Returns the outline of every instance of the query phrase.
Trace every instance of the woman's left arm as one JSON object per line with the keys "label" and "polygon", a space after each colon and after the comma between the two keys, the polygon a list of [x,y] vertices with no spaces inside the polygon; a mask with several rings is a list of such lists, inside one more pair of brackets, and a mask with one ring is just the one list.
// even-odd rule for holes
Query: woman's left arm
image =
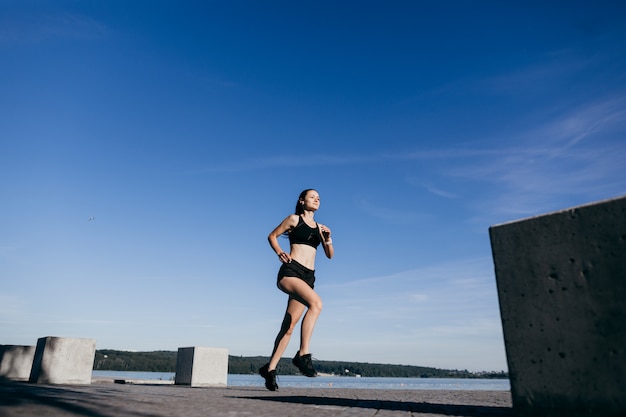
{"label": "woman's left arm", "polygon": [[332,242],[331,231],[326,225],[319,224],[320,233],[322,237],[322,242],[325,254],[329,260],[334,256],[334,247]]}

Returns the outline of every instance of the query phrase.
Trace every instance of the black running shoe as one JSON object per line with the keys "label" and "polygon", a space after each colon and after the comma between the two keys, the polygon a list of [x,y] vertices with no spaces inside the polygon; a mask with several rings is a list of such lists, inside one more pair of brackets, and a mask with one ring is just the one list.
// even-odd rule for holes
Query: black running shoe
{"label": "black running shoe", "polygon": [[300,371],[304,375],[308,377],[316,377],[317,373],[313,366],[311,354],[307,354],[300,357],[299,350],[291,361]]}
{"label": "black running shoe", "polygon": [[259,369],[259,373],[265,380],[265,386],[268,390],[273,391],[278,390],[278,386],[276,382],[276,370],[268,371],[269,363]]}

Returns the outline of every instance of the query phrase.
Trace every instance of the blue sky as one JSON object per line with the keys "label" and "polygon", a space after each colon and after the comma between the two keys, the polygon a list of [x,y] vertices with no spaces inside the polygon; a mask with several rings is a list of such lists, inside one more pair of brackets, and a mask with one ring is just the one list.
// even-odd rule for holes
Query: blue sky
{"label": "blue sky", "polygon": [[[274,285],[279,263],[265,237],[293,209],[301,189],[317,188],[323,201],[315,219],[331,227],[337,255],[331,261],[318,256],[316,287],[325,304],[310,348],[317,359],[406,364],[478,371],[507,369],[488,232],[488,226],[626,194],[626,5],[618,1],[513,3],[494,1],[199,2],[181,1],[2,1],[0,6],[0,344],[34,344],[39,336],[95,337],[99,349],[172,350],[186,346],[226,347],[232,355],[269,355],[287,299]],[[285,355],[297,351],[297,336]]]}

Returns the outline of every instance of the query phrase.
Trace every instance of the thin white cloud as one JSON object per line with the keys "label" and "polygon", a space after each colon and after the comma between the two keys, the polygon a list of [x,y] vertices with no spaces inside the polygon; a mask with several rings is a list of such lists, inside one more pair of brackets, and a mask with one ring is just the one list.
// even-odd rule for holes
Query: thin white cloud
{"label": "thin white cloud", "polygon": [[506,142],[515,142],[515,147],[498,149],[498,156],[476,153],[474,157],[458,158],[453,162],[445,163],[440,171],[443,176],[478,183],[488,183],[492,187],[485,187],[481,195],[473,199],[474,209],[486,218],[527,215],[557,208],[567,200],[607,198],[626,191],[626,169],[623,162],[626,157],[624,138],[626,134],[626,95],[592,103],[553,119],[525,132],[521,132]]}
{"label": "thin white cloud", "polygon": [[361,200],[356,202],[356,207],[363,211],[371,216],[378,218],[387,223],[403,225],[410,224],[414,224],[419,222],[430,216],[429,214],[414,211],[397,209],[373,204],[366,200]]}
{"label": "thin white cloud", "polygon": [[313,166],[333,166],[350,165],[375,162],[379,159],[375,156],[361,155],[340,155],[318,154],[310,155],[305,159],[294,158],[291,154],[264,157],[239,160],[238,162],[230,161],[223,164],[217,164],[213,166],[195,170],[190,173],[195,174],[240,172],[278,168],[300,167]]}
{"label": "thin white cloud", "polygon": [[0,294],[0,319],[5,320],[12,320],[16,317],[22,317],[27,310],[26,304],[23,298],[19,296],[8,294]]}
{"label": "thin white cloud", "polygon": [[411,302],[420,303],[427,301],[430,297],[428,295],[419,293],[408,294],[408,298]]}
{"label": "thin white cloud", "polygon": [[[549,51],[530,59],[526,66],[516,68],[510,72],[501,74],[479,81],[478,86],[482,92],[519,96],[544,92],[554,86],[571,86],[574,79],[577,84],[585,80],[594,82],[601,78],[605,69],[612,67],[614,63],[621,59],[621,52],[623,48],[623,27],[602,27],[602,34],[588,39],[585,46],[573,44],[567,48]],[[597,76],[585,76],[590,73]],[[584,87],[580,91],[585,94]]]}
{"label": "thin white cloud", "polygon": [[456,339],[475,336],[482,337],[491,334],[500,335],[502,326],[501,322],[497,317],[492,319],[480,318],[471,318],[468,320],[462,320],[443,325],[437,325],[427,329],[421,329],[434,335],[449,336]]}
{"label": "thin white cloud", "polygon": [[99,326],[103,325],[110,326],[145,326],[152,323],[128,320],[118,320],[96,319],[82,319],[78,318],[66,319],[56,318],[58,319],[41,320],[40,323],[44,323],[48,325],[62,324],[63,325],[95,325]]}
{"label": "thin white cloud", "polygon": [[397,323],[411,323],[409,327],[423,327],[425,320],[431,323],[447,323],[452,320],[498,316],[497,305],[497,294],[491,259],[486,258],[459,260],[432,266],[405,271],[391,275],[354,280],[349,282],[321,284],[320,288],[333,312],[333,317],[344,317],[348,321],[353,321],[356,316],[360,320],[379,321],[393,321]]}
{"label": "thin white cloud", "polygon": [[365,278],[344,282],[333,282],[323,285],[326,287],[335,289],[344,288],[350,291],[372,285],[386,285],[390,282],[397,284],[403,282],[417,283],[418,282],[440,282],[443,280],[449,281],[457,285],[483,279],[486,273],[491,276],[492,272],[492,260],[489,258],[476,258],[472,259],[463,259],[451,261],[441,264],[427,266],[400,272],[388,275]]}
{"label": "thin white cloud", "polygon": [[555,152],[557,157],[559,151],[563,151],[585,139],[595,140],[601,132],[607,136],[617,132],[624,132],[626,121],[626,90],[612,96],[591,101],[575,107],[569,107],[562,111],[560,115],[552,116],[532,129],[514,135],[514,140],[526,144],[541,144]]}
{"label": "thin white cloud", "polygon": [[458,194],[442,190],[436,187],[431,186],[427,186],[426,189],[431,193],[438,196],[448,199],[456,199],[459,197]]}
{"label": "thin white cloud", "polygon": [[58,13],[56,14],[46,14],[27,16],[21,16],[5,17],[0,20],[0,45],[13,45],[37,43],[53,39],[61,39],[65,38],[80,39],[96,39],[107,35],[110,31],[107,26],[88,16],[74,13]]}
{"label": "thin white cloud", "polygon": [[430,184],[423,180],[413,176],[411,176],[406,179],[406,182],[410,185],[426,189],[430,193],[439,197],[447,199],[456,199],[460,196],[456,193],[441,189],[440,187]]}
{"label": "thin white cloud", "polygon": [[3,258],[7,259],[12,258],[13,255],[18,252],[20,245],[16,244],[14,245],[0,245],[0,258]]}
{"label": "thin white cloud", "polygon": [[569,53],[561,53],[558,57],[554,56],[549,56],[537,63],[524,68],[519,68],[512,72],[498,75],[478,81],[477,86],[484,92],[500,94],[513,94],[517,95],[530,93],[535,94],[536,90],[540,89],[544,89],[548,86],[561,82],[566,77],[573,75],[586,67],[590,63],[578,59]]}

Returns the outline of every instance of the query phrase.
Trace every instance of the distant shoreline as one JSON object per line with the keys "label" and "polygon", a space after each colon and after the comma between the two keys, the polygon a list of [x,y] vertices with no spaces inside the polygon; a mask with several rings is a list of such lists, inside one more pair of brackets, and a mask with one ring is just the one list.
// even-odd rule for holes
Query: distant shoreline
{"label": "distant shoreline", "polygon": [[[433,378],[508,379],[508,373],[503,371],[492,372],[494,371],[472,372],[465,370],[450,370],[410,365],[379,364],[355,362],[314,360],[315,367],[320,374],[344,377],[353,377],[357,376],[370,377]],[[174,372],[176,368],[177,351],[132,352],[104,349],[96,351],[93,370],[148,372]],[[229,355],[228,374],[245,375],[255,374],[270,358],[263,356],[246,357]],[[291,363],[291,358],[282,358],[279,364],[280,375],[298,375],[298,370]]]}
{"label": "distant shoreline", "polygon": [[[423,390],[480,391],[510,391],[510,381],[503,379],[438,378],[407,378],[385,377],[343,377],[335,375],[320,375],[315,378],[308,378],[301,375],[280,375],[280,387],[303,388],[362,389],[369,390],[375,389],[392,390]],[[136,385],[174,385],[175,373],[171,372],[162,373],[117,371],[92,371],[92,383],[110,383]],[[240,375],[236,374],[228,374],[226,387],[263,387],[263,379],[257,374]]]}

